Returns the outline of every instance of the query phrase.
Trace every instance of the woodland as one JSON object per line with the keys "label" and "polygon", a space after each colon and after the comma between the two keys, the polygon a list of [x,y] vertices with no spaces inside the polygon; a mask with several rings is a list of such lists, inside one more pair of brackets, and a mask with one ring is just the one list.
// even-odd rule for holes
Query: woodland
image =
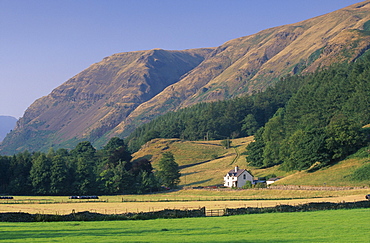
{"label": "woodland", "polygon": [[133,193],[144,193],[157,191],[161,190],[161,185],[174,187],[179,181],[180,175],[178,171],[178,166],[171,153],[165,153],[160,161],[160,167],[155,176],[151,163],[146,159],[141,159],[133,162],[131,154],[127,149],[122,139],[114,137],[101,150],[97,150],[87,141],[79,143],[75,148],[70,151],[63,149],[55,150],[51,148],[48,153],[36,152],[31,153],[27,151],[11,156],[0,156],[0,193],[6,193],[14,195],[91,195]]}

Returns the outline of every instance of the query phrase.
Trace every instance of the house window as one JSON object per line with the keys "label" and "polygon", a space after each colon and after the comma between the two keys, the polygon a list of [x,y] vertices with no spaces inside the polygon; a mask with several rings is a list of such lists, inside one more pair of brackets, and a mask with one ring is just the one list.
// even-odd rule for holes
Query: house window
{"label": "house window", "polygon": [[244,181],[246,178],[246,174],[244,174],[243,177]]}

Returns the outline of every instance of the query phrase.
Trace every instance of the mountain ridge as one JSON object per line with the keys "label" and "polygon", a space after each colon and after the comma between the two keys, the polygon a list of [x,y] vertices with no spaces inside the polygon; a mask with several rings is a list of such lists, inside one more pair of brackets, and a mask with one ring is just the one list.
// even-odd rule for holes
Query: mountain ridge
{"label": "mountain ridge", "polygon": [[[162,93],[162,97],[157,96],[149,101],[142,104],[127,118],[131,122],[139,122],[135,118],[148,113],[152,114],[157,110],[163,109],[164,105],[157,105],[167,103],[167,110],[177,110],[204,101],[214,101],[222,99],[235,97],[264,89],[278,80],[281,76],[303,72],[312,72],[323,66],[328,66],[341,60],[353,61],[370,48],[370,36],[361,36],[361,32],[354,32],[350,28],[360,29],[370,19],[356,10],[356,15],[362,15],[364,19],[354,15],[350,12],[360,8],[366,8],[366,12],[370,10],[369,0],[361,4],[353,5],[343,9],[294,24],[275,27],[261,31],[253,35],[238,38],[227,42],[216,49],[210,56],[183,79],[167,88]],[[320,30],[336,37],[337,42],[326,41],[321,44],[312,43],[309,49],[303,45],[307,45],[307,40],[302,40],[291,47],[288,43],[292,43],[299,38],[305,39],[307,35],[303,30],[302,25],[309,23],[307,30],[311,29],[310,33],[317,32],[319,28],[314,25],[321,22],[331,13],[336,21],[330,20],[331,24]],[[347,57],[343,57],[342,52],[348,47],[345,43],[352,38],[359,42],[357,47],[351,49],[352,53]],[[112,134],[118,135],[122,134],[127,135],[124,131],[127,127],[126,122],[122,122]],[[289,63],[286,67],[274,68],[272,64]],[[196,82],[198,77],[193,75],[201,71],[202,82]],[[265,37],[275,35],[273,41]],[[292,62],[288,60],[290,56],[295,56]],[[180,103],[175,100],[184,99],[185,95],[186,99]],[[174,101],[172,107],[168,104],[170,100]],[[189,90],[189,84],[193,84],[194,88]],[[240,52],[236,52],[231,49],[240,49]],[[203,70],[203,66],[207,66],[209,69]],[[350,26],[344,29],[343,25]],[[181,87],[181,83],[187,84]],[[181,98],[176,94],[182,94]],[[263,64],[267,67],[262,68]]]}
{"label": "mountain ridge", "polygon": [[[100,136],[117,124],[138,105],[154,96],[171,83],[175,82],[189,70],[200,63],[212,48],[204,48],[179,51],[167,51],[158,49],[115,54],[105,58],[101,61],[92,65],[63,84],[55,89],[48,95],[37,100],[26,110],[24,115],[18,122],[15,130],[5,140],[5,146],[12,150],[16,149],[21,150],[25,149],[57,146],[62,141],[92,139]],[[23,141],[29,142],[22,146],[17,146]]]}
{"label": "mountain ridge", "polygon": [[100,62],[94,64],[52,91],[49,95],[36,100],[26,111],[24,115],[18,122],[15,130],[6,137],[0,148],[1,153],[10,153],[27,149],[45,149],[49,147],[72,146],[82,140],[94,141],[96,146],[102,145],[112,136],[125,137],[137,126],[169,111],[173,111],[199,103],[233,98],[258,92],[267,88],[286,75],[305,73],[340,62],[350,62],[355,60],[370,48],[370,1],[365,1],[330,13],[296,23],[267,29],[251,35],[231,40],[216,48],[206,48],[177,51],[168,51],[157,49],[115,54],[105,58]]}

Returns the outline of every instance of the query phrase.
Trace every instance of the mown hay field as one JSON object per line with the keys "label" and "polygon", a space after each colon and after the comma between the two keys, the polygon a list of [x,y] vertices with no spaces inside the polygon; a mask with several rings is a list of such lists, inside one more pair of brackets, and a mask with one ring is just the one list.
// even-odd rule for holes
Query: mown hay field
{"label": "mown hay field", "polygon": [[368,242],[369,226],[367,218],[370,213],[370,209],[352,209],[350,210],[334,210],[310,212],[257,214],[221,217],[143,220],[83,222],[79,221],[72,222],[0,223],[0,242],[121,242]]}
{"label": "mown hay field", "polygon": [[129,212],[140,212],[157,211],[165,209],[196,209],[202,207],[209,209],[238,208],[241,207],[269,207],[282,204],[295,205],[311,202],[348,202],[361,201],[365,199],[365,195],[369,193],[369,189],[363,189],[341,190],[334,191],[328,190],[281,190],[271,189],[229,190],[197,190],[182,190],[163,193],[140,195],[131,195],[101,196],[99,200],[84,200],[68,199],[68,197],[41,197],[19,196],[14,198],[14,200],[4,200],[0,201],[0,212],[20,212],[31,213],[54,214],[70,214],[72,211],[77,212],[87,211],[108,214],[117,214]]}

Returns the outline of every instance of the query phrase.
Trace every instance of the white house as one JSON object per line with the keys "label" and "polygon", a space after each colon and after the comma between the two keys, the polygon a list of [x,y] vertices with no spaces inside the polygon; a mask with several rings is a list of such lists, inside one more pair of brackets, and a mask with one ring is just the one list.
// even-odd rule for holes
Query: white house
{"label": "white house", "polygon": [[247,183],[245,182],[250,181],[253,185],[253,176],[244,169],[239,169],[238,165],[237,167],[236,165],[235,169],[229,171],[224,178],[224,186],[229,187],[242,187]]}

